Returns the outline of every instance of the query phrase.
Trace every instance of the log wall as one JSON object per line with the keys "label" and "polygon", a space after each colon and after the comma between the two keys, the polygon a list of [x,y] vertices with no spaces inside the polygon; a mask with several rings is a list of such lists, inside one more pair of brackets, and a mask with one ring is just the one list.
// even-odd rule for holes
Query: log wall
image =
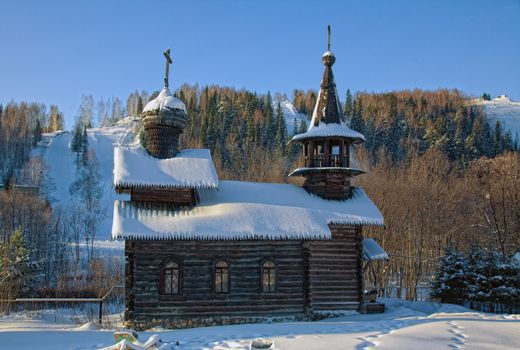
{"label": "log wall", "polygon": [[339,225],[329,225],[333,236],[333,240],[323,240],[307,241],[305,245],[308,256],[309,295],[310,311],[317,312],[336,310],[357,310],[362,299],[361,238],[361,228],[350,227]]}
{"label": "log wall", "polygon": [[[177,240],[167,241],[147,240],[127,241],[125,246],[126,264],[126,305],[125,320],[128,326],[142,329],[161,325],[169,328],[204,325],[261,321],[267,318],[297,318],[312,317],[314,311],[358,309],[360,299],[360,266],[357,259],[359,229],[348,229],[334,228],[341,234],[338,239],[314,241],[286,240],[205,241],[197,240]],[[160,294],[160,266],[166,258],[172,258],[179,262],[182,270],[181,295],[169,296]],[[230,287],[229,294],[216,294],[213,290],[213,265],[217,259],[226,259],[229,264]],[[261,293],[261,265],[268,257],[276,262],[276,293]]]}
{"label": "log wall", "polygon": [[177,206],[192,206],[196,204],[196,194],[194,189],[190,188],[153,189],[143,188],[131,188],[131,202],[143,202],[168,203]]}
{"label": "log wall", "polygon": [[331,199],[342,200],[348,198],[350,195],[350,178],[343,174],[331,173],[316,173],[307,175],[303,187],[309,192],[326,199]]}

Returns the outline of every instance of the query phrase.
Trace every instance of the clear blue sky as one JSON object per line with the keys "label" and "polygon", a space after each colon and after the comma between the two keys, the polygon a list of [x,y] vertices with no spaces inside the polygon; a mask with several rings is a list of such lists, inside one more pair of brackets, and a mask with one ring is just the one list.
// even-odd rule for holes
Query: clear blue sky
{"label": "clear blue sky", "polygon": [[469,94],[480,94],[485,91],[495,95],[504,93],[520,101],[520,0],[473,1],[451,0],[419,1],[415,0],[389,1],[150,1],[44,1],[0,0],[0,102],[24,100],[58,104],[65,113],[68,127],[75,116],[81,93],[93,94],[95,98],[117,96],[124,99],[135,89],[153,91],[161,88],[164,68],[163,49],[172,48],[171,87],[176,88],[182,83],[217,84],[259,91],[284,92],[289,95],[294,88],[318,89],[322,71],[321,56],[326,48],[326,25],[332,24],[332,51],[336,54],[335,75],[342,101],[347,90],[385,91],[414,88],[433,89],[442,87],[459,89]]}

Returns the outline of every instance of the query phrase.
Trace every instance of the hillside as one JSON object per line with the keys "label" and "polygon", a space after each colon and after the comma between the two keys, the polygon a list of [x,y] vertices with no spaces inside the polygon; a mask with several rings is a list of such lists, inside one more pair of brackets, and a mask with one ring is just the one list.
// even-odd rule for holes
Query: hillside
{"label": "hillside", "polygon": [[291,102],[287,100],[280,103],[283,112],[286,124],[287,130],[289,135],[293,134],[295,122],[298,128],[301,124],[304,120],[307,126],[310,120],[309,115],[299,112]]}
{"label": "hillside", "polygon": [[[88,136],[89,146],[95,153],[99,168],[100,182],[103,188],[103,196],[100,202],[105,206],[103,211],[106,213],[96,239],[103,240],[110,239],[112,222],[113,200],[122,198],[114,192],[112,185],[113,153],[114,147],[118,145],[131,144],[138,141],[133,131],[139,122],[138,118],[128,117],[113,125],[107,127],[88,129]],[[73,132],[67,131],[43,134],[42,140],[33,151],[32,156],[42,156],[48,169],[48,177],[53,184],[49,195],[53,200],[53,207],[69,208],[71,201],[71,196],[68,190],[76,175],[75,155],[70,149]]]}
{"label": "hillside", "polygon": [[483,106],[491,126],[494,126],[497,120],[501,122],[503,128],[510,131],[514,140],[518,135],[520,138],[520,102],[513,101],[506,96],[508,95],[502,95],[490,101],[475,99],[472,101],[474,104]]}

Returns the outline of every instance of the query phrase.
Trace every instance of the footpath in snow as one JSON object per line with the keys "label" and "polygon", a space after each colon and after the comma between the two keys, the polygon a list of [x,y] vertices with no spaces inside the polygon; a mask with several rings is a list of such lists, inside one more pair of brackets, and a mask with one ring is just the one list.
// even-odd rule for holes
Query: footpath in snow
{"label": "footpath in snow", "polygon": [[[362,315],[357,313],[315,322],[296,322],[253,324],[174,330],[170,331],[159,329],[140,333],[140,339],[146,339],[153,334],[159,334],[164,342],[180,342],[173,349],[248,349],[250,339],[261,337],[267,337],[275,340],[276,349],[329,349],[418,349],[422,350],[437,349],[520,349],[520,315],[487,314],[473,311],[460,306],[419,302],[408,302],[386,299],[388,310],[383,314]],[[96,349],[113,344],[113,329],[99,330],[90,322],[79,327],[74,327],[74,317],[69,317],[48,311],[39,319],[27,319],[25,315],[18,314],[0,317],[0,349]]]}

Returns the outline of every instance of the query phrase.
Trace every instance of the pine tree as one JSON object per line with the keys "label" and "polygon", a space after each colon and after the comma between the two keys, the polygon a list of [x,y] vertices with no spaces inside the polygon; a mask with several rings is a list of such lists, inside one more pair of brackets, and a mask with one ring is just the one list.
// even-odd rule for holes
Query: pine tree
{"label": "pine tree", "polygon": [[452,302],[466,299],[466,290],[465,275],[467,271],[467,264],[462,253],[455,248],[449,247],[445,249],[444,255],[441,259],[440,266],[433,284],[433,289],[432,296],[439,298],[444,302]]}
{"label": "pine tree", "polygon": [[502,144],[502,149],[504,150],[511,151],[515,150],[515,148],[514,143],[512,138],[511,133],[508,129],[503,136],[503,138],[501,142]]}
{"label": "pine tree", "polygon": [[32,142],[33,147],[37,145],[37,143],[41,141],[43,129],[40,120],[38,119],[40,118],[36,119],[36,123],[33,129],[33,133]]}
{"label": "pine tree", "polygon": [[278,101],[276,109],[276,129],[277,127],[275,140],[276,148],[284,155],[286,150],[287,134],[287,130],[285,120],[281,106],[281,105]]}
{"label": "pine tree", "polygon": [[350,128],[363,134],[365,134],[365,127],[364,122],[362,117],[363,113],[363,109],[361,100],[357,99],[354,102],[353,106],[352,115],[350,119]]}
{"label": "pine tree", "polygon": [[298,121],[296,117],[295,117],[293,121],[292,132],[293,137],[295,135],[298,133]]}
{"label": "pine tree", "polygon": [[83,135],[82,130],[82,124],[79,118],[76,122],[74,126],[73,135],[70,146],[72,151],[79,154],[82,148]]}
{"label": "pine tree", "polygon": [[466,275],[467,298],[472,301],[485,301],[488,297],[488,293],[487,278],[485,274],[484,268],[486,257],[485,251],[481,247],[474,245],[471,249],[468,255],[467,261],[468,271]]}
{"label": "pine tree", "polygon": [[353,115],[354,106],[353,102],[353,98],[351,93],[349,89],[347,89],[346,97],[345,101],[344,110],[344,114],[347,120],[349,121],[352,119]]}
{"label": "pine tree", "polygon": [[264,127],[265,132],[262,135],[262,144],[269,149],[273,149],[275,145],[275,137],[277,130],[277,123],[273,112],[272,103],[272,99],[269,91],[266,97],[266,101],[263,101],[264,103],[263,113],[265,117],[266,122]]}
{"label": "pine tree", "polygon": [[497,155],[503,152],[502,137],[502,129],[501,124],[499,120],[497,120],[495,124],[495,127],[493,141],[493,151],[495,155]]}
{"label": "pine tree", "polygon": [[306,122],[305,120],[301,120],[300,126],[298,130],[298,133],[304,133],[306,132],[308,127]]}
{"label": "pine tree", "polygon": [[27,246],[22,229],[18,227],[10,236],[6,244],[0,244],[0,296],[5,299],[13,299],[19,296],[23,292],[29,292],[37,282],[34,278],[34,274],[36,271],[36,265],[31,262],[30,256],[30,252]]}

